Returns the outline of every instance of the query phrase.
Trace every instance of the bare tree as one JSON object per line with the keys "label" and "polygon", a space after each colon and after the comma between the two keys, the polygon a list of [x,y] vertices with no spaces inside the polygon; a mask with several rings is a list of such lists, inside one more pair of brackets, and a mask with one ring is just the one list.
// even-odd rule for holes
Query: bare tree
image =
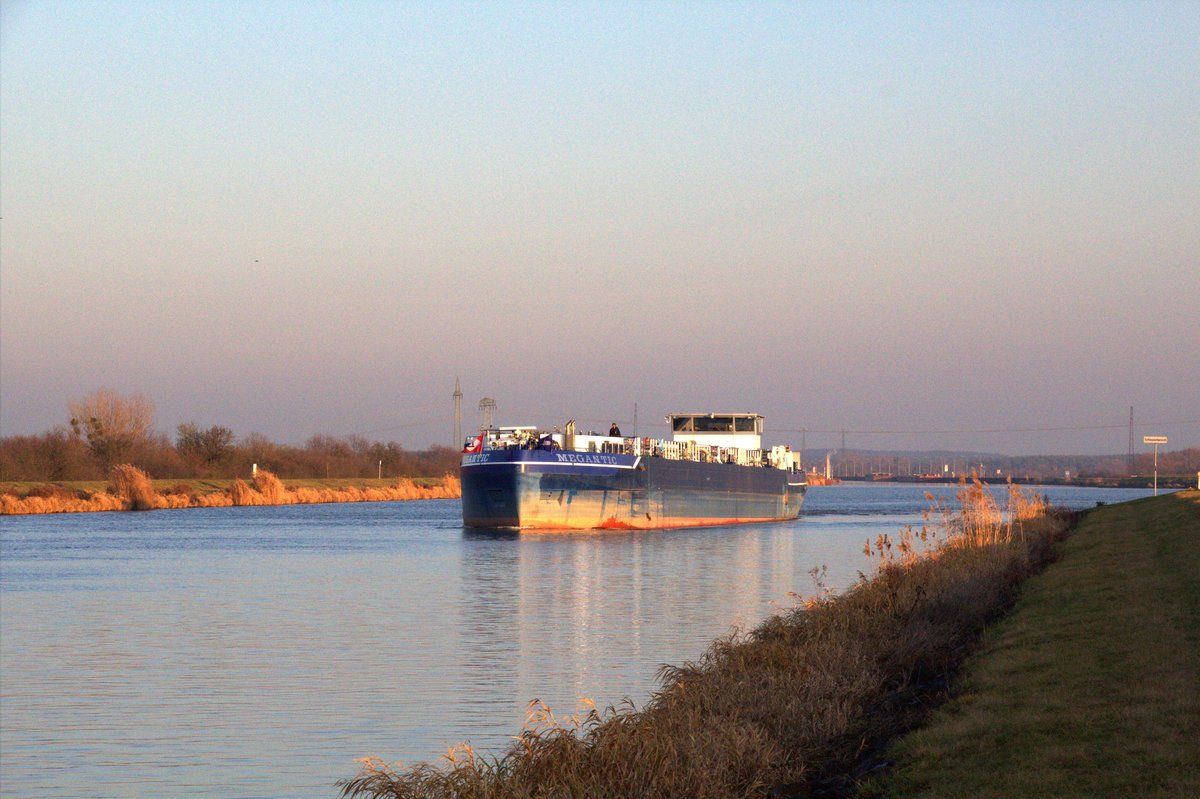
{"label": "bare tree", "polygon": [[176,449],[183,456],[198,466],[202,465],[211,469],[219,466],[230,457],[233,451],[234,434],[228,427],[214,426],[207,429],[200,429],[192,422],[178,425],[177,430]]}
{"label": "bare tree", "polygon": [[148,398],[141,394],[125,396],[110,388],[103,387],[78,400],[68,403],[71,428],[75,435],[84,438],[93,455],[106,470],[127,459],[134,445],[147,437],[151,430],[153,421],[154,405]]}

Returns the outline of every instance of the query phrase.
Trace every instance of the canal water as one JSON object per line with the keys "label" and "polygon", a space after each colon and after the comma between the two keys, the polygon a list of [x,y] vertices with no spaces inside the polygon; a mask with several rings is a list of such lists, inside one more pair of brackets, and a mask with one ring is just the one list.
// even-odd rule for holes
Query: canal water
{"label": "canal water", "polygon": [[[862,553],[864,541],[921,521],[928,489],[951,501],[956,487],[873,484],[810,488],[803,515],[793,523],[652,532],[494,534],[463,530],[458,501],[398,502],[0,518],[0,797],[332,797],[365,755],[408,764],[435,759],[458,740],[498,753],[523,726],[529,701],[540,698],[559,716],[569,716],[585,696],[601,706],[629,700],[640,706],[653,694],[658,666],[696,659],[716,637],[750,626],[818,589],[809,571],[826,566],[824,585],[842,590],[873,566]],[[1145,496],[1146,490],[1037,488],[1057,504],[1081,508]]]}

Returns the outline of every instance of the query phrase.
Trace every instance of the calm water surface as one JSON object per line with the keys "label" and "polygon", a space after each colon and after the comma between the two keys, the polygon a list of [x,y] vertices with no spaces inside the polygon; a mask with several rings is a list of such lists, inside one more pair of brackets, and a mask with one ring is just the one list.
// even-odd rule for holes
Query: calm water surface
{"label": "calm water surface", "polygon": [[[407,763],[434,759],[459,740],[496,753],[521,729],[529,700],[539,697],[561,715],[573,713],[581,696],[605,704],[649,698],[658,666],[697,658],[714,638],[751,625],[816,589],[809,570],[827,565],[826,585],[844,589],[872,565],[861,553],[864,540],[920,520],[928,487],[883,484],[813,488],[795,523],[638,533],[486,534],[463,530],[457,500],[0,518],[0,797],[332,797],[336,781],[356,774],[356,758],[369,755]],[[1148,490],[1042,489],[1054,503],[1078,507],[1147,496]],[[952,499],[954,486],[931,489]]]}

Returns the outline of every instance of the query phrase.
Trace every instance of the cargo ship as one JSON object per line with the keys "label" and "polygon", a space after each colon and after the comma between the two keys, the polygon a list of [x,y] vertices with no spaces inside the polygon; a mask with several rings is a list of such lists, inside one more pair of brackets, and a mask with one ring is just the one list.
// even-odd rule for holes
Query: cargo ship
{"label": "cargo ship", "polygon": [[621,436],[615,424],[608,435],[577,433],[574,422],[568,422],[562,430],[544,431],[526,425],[483,430],[465,444],[460,469],[464,526],[476,528],[546,530],[597,529],[655,529],[789,520],[798,517],[807,487],[798,454],[785,445],[762,449],[763,416],[756,413],[677,413],[666,416],[672,432],[671,440]]}

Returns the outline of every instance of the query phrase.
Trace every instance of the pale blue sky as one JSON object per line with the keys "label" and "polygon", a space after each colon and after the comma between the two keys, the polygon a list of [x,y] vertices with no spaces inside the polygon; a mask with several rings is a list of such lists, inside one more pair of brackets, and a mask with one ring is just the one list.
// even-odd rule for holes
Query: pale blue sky
{"label": "pale blue sky", "polygon": [[[298,442],[316,432],[366,432],[414,447],[450,442],[450,391],[461,376],[470,428],[480,396],[496,397],[502,422],[631,421],[635,401],[644,434],[670,410],[760,409],[774,430],[991,430],[1114,425],[1110,430],[850,436],[851,446],[1025,452],[1124,452],[1130,404],[1141,422],[1190,422],[1155,429],[1181,445],[1200,446],[1200,48],[1200,7],[1194,3],[276,3],[14,3],[0,10],[0,433],[39,432],[67,420],[66,402],[103,385],[153,398],[160,430],[191,420]],[[839,437],[809,434],[809,446],[835,445]]]}

